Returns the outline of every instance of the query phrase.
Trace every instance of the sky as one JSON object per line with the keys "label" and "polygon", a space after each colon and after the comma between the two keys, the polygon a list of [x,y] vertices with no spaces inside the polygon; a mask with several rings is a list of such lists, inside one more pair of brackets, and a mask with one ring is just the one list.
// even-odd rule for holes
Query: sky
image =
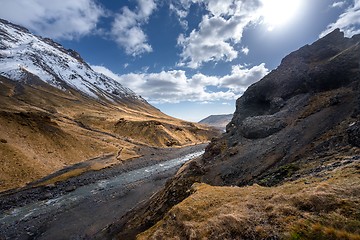
{"label": "sky", "polygon": [[27,28],[35,34],[53,39],[67,48],[76,50],[93,69],[113,78],[143,97],[150,103],[168,115],[191,121],[198,121],[210,115],[234,113],[235,109],[235,102],[251,84],[255,83],[280,64],[282,58],[306,44],[310,44],[335,29],[340,28],[348,38],[360,32],[360,0],[199,0],[36,0],[0,0],[0,17]]}

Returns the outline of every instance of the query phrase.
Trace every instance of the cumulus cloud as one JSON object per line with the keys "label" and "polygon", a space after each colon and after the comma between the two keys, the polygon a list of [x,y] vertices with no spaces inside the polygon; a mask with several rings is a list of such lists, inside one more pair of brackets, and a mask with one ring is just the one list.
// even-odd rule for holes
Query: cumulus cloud
{"label": "cumulus cloud", "polygon": [[[238,98],[246,89],[251,84],[259,80],[268,73],[268,69],[266,69],[265,64],[261,64],[248,69],[243,66],[238,65],[233,67],[231,74],[222,77],[214,76],[209,76],[199,73],[196,74],[191,77],[187,76],[185,71],[181,70],[162,71],[158,73],[131,73],[122,75],[118,75],[103,66],[92,66],[93,69],[110,77],[119,82],[125,86],[130,88],[152,103],[166,103],[164,102],[175,103],[185,101],[203,102],[220,101],[233,100]],[[215,88],[216,91],[209,90],[209,87]],[[221,91],[217,89],[222,89]]]}
{"label": "cumulus cloud", "polygon": [[261,0],[244,0],[240,1],[234,0],[209,0],[205,2],[198,0],[192,0],[192,2],[203,4],[208,12],[203,18],[197,29],[195,29],[187,36],[181,33],[178,39],[178,45],[182,48],[181,59],[179,63],[180,66],[185,66],[196,69],[204,63],[214,61],[214,62],[221,61],[229,62],[237,58],[239,53],[235,46],[241,42],[244,29],[250,24],[259,20],[260,16],[260,12]]}
{"label": "cumulus cloud", "polygon": [[223,76],[220,80],[220,86],[225,87],[226,87],[237,93],[242,94],[247,88],[247,87],[256,82],[268,74],[269,70],[266,68],[264,63],[260,64],[251,68],[247,68],[241,65],[236,65],[232,67],[232,71],[230,75]]}
{"label": "cumulus cloud", "polygon": [[134,11],[131,10],[126,6],[121,9],[120,13],[115,16],[115,19],[112,25],[111,34],[119,46],[124,47],[126,54],[135,56],[140,55],[147,52],[152,52],[152,48],[148,41],[147,36],[142,29],[141,26],[147,22],[150,16],[156,8],[156,3],[152,0],[137,0],[138,6]]}
{"label": "cumulus cloud", "polygon": [[338,28],[345,33],[345,36],[350,37],[356,34],[360,34],[360,0],[354,0],[353,4],[344,11],[339,17],[336,22],[332,23],[328,25],[326,30],[320,34],[320,38],[331,32],[337,28]]}
{"label": "cumulus cloud", "polygon": [[91,33],[96,27],[96,25],[100,18],[105,15],[105,11],[93,0],[63,0],[59,1],[39,0],[17,0],[15,1],[2,1],[0,9],[0,17],[15,23],[26,27],[37,34],[56,39],[75,39]]}
{"label": "cumulus cloud", "polygon": [[[202,75],[194,76],[194,81],[186,76],[185,71],[181,70],[164,71],[157,73],[132,73],[121,75],[117,75],[106,69],[104,67],[92,66],[93,69],[116,80],[125,86],[128,87],[143,97],[151,103],[176,103],[184,101],[214,101],[223,99],[230,100],[236,98],[236,94],[230,90],[225,92],[222,91],[218,92],[208,92],[203,82],[209,83],[211,77],[204,76]],[[216,82],[219,79],[215,78]]]}

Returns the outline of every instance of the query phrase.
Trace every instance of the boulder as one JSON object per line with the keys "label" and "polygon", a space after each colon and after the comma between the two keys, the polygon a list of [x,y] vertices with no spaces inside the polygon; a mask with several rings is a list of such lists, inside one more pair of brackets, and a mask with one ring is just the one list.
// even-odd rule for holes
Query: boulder
{"label": "boulder", "polygon": [[271,115],[265,115],[261,116],[248,117],[242,122],[240,129],[241,133],[245,138],[252,139],[264,138],[269,136],[279,131],[285,127],[287,126],[286,122],[281,119]]}

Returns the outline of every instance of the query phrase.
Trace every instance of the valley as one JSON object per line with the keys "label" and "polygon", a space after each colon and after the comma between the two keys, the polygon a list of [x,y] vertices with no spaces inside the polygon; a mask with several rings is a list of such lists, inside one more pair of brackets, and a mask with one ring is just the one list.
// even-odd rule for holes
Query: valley
{"label": "valley", "polygon": [[[227,97],[234,97],[236,88],[239,94],[234,114],[209,116],[199,123],[189,122],[166,115],[130,89],[120,84],[120,76],[114,74],[114,79],[95,71],[73,50],[67,49],[50,39],[34,35],[26,29],[0,18],[0,239],[221,239],[360,240],[360,34],[349,37],[339,29],[334,29],[311,44],[307,44],[283,58],[279,66],[269,72],[263,63],[248,70],[246,65],[232,66],[232,75],[226,75],[221,78],[209,77],[199,72],[192,77],[192,87],[205,91],[225,89],[220,86],[228,80],[234,88],[228,87]],[[157,79],[159,75],[167,76],[163,70],[160,75],[143,73],[141,82],[153,81],[151,86],[163,85],[163,79]],[[182,79],[183,87],[190,83],[183,70],[171,72],[175,83]],[[245,78],[246,74],[263,77],[257,81]],[[188,42],[182,34],[177,41],[183,44]],[[249,54],[249,49],[245,46],[242,51],[245,55]],[[207,82],[211,87],[200,86],[202,81]],[[167,81],[165,85],[178,86]],[[192,101],[191,97],[180,101]],[[161,97],[167,93],[157,92]],[[134,81],[136,74],[130,73]],[[203,64],[202,60],[193,67]]]}
{"label": "valley", "polygon": [[213,137],[219,136],[220,131],[211,127],[174,118],[163,113],[131,90],[105,75],[95,72],[74,50],[66,49],[59,44],[49,39],[34,35],[22,27],[0,19],[0,214],[0,239],[70,239],[87,238],[94,236],[104,228],[121,217],[162,188],[168,179],[174,175],[180,166],[191,159],[202,155],[207,144]]}
{"label": "valley", "polygon": [[[49,39],[33,35],[25,28],[0,19],[0,110],[0,192],[21,187],[75,164],[80,164],[76,169],[60,176],[53,181],[61,181],[91,170],[97,170],[140,157],[144,154],[143,150],[149,147],[162,148],[181,147],[204,143],[219,134],[218,130],[200,124],[188,122],[168,116],[129,89],[112,79],[94,71],[75,51],[64,48],[59,44]],[[90,159],[100,158],[105,155],[109,157],[102,161],[86,161]]]}
{"label": "valley", "polygon": [[183,163],[202,155],[205,144],[177,149],[159,150],[147,156],[132,161],[127,164],[92,172],[54,184],[49,184],[36,187],[30,187],[0,195],[0,238],[5,239],[27,239],[31,238],[42,239],[63,239],[88,238],[95,235],[105,227],[123,216],[126,212],[158,191]]}

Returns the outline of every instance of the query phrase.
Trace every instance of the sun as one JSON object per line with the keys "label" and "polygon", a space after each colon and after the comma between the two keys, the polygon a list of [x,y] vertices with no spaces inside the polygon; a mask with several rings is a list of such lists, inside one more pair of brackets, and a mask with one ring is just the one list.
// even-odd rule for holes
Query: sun
{"label": "sun", "polygon": [[301,11],[302,5],[303,0],[263,0],[263,6],[261,12],[263,19],[264,24],[267,26],[268,31],[272,31],[276,28],[289,24]]}

